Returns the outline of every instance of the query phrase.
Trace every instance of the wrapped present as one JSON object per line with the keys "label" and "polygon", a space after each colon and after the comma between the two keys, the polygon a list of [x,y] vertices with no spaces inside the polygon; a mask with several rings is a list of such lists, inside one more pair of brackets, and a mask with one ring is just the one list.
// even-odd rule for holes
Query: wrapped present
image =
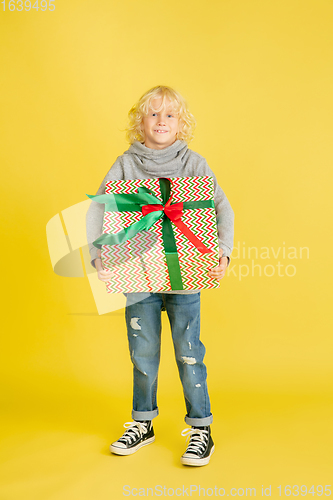
{"label": "wrapped present", "polygon": [[105,204],[105,210],[103,224],[103,234],[92,243],[101,250],[102,265],[112,271],[112,279],[106,284],[108,293],[131,292],[159,292],[177,290],[193,290],[219,287],[219,281],[209,276],[208,271],[219,264],[219,253],[216,218],[214,202],[214,187],[213,178],[209,176],[198,176],[194,177],[142,179],[110,181],[106,183],[105,194],[96,196],[88,195],[94,201]]}

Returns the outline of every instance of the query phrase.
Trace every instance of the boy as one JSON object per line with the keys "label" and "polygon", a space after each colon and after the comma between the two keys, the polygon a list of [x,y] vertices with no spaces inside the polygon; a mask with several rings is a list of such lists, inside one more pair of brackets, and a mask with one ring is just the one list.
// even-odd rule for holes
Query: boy
{"label": "boy", "polygon": [[[187,413],[184,420],[192,428],[183,430],[182,435],[190,435],[190,440],[187,448],[181,459],[181,464],[197,466],[207,465],[214,450],[210,428],[213,418],[211,412],[206,380],[207,375],[204,363],[205,348],[200,339],[200,290],[179,290],[160,293],[128,293],[125,311],[128,339],[133,369],[133,421],[123,424],[127,431],[109,447],[111,452],[120,455],[128,455],[153,442],[155,438],[152,421],[158,414],[156,396],[158,371],[160,356],[161,310],[166,310],[169,318],[177,363],[184,394]],[[233,231],[234,213],[224,193],[218,184],[215,176],[202,156],[188,149],[187,143],[192,139],[195,121],[181,95],[170,87],[158,86],[147,91],[130,110],[127,137],[131,147],[118,157],[104,179],[97,194],[105,193],[105,183],[110,180],[123,179],[139,179],[165,177],[212,176],[214,180],[214,199],[218,225],[219,253],[219,266],[210,271],[210,275],[219,280],[224,276],[233,246]],[[100,253],[91,243],[102,234],[104,206],[93,202],[87,212],[87,237],[93,266],[97,269],[99,279],[106,282],[110,279],[111,271],[102,268]]]}

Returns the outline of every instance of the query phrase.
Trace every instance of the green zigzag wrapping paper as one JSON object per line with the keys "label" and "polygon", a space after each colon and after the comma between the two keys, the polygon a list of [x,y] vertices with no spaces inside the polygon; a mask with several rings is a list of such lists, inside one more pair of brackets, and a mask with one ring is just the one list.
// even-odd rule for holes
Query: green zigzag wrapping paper
{"label": "green zigzag wrapping paper", "polygon": [[[101,256],[104,267],[112,270],[112,279],[106,284],[107,292],[111,293],[128,292],[159,292],[176,290],[171,285],[168,265],[163,241],[162,226],[162,219],[159,219],[149,230],[141,231],[132,238],[119,244],[101,246]],[[215,207],[204,208],[184,209],[181,221],[213,252],[202,254],[176,226],[172,221],[171,224],[176,244],[182,285],[176,289],[193,290],[219,287],[219,281],[210,277],[207,272],[212,268],[218,266],[218,242]],[[208,176],[195,176],[197,177],[170,178],[171,186],[172,203],[185,202],[194,202],[206,200],[214,200],[214,187],[213,178]],[[106,183],[105,193],[120,194],[136,194],[138,188],[146,188],[159,199],[159,203],[163,203],[159,179],[112,180]],[[104,215],[103,226],[103,234],[116,233],[142,219],[143,215],[141,211],[106,211]]]}

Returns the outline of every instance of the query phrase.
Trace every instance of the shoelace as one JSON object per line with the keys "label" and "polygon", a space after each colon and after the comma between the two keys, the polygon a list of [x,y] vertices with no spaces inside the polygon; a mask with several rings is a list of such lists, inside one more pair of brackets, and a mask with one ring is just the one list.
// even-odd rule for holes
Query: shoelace
{"label": "shoelace", "polygon": [[119,440],[129,444],[133,441],[139,437],[141,437],[143,433],[147,433],[148,428],[148,424],[143,422],[139,422],[133,421],[135,422],[126,422],[123,427],[127,428],[127,429],[123,435]]}
{"label": "shoelace", "polygon": [[182,431],[181,435],[184,436],[191,437],[187,448],[186,453],[191,452],[198,454],[203,452],[207,445],[209,434],[208,430],[193,428],[187,428]]}

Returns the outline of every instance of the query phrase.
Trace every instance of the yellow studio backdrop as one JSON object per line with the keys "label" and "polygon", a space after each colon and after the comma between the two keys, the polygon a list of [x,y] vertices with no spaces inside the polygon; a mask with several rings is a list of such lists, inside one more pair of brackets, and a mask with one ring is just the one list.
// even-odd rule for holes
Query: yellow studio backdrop
{"label": "yellow studio backdrop", "polygon": [[[120,499],[126,496],[270,496],[274,498],[302,495],[309,498],[333,496],[332,460],[332,274],[331,269],[332,227],[333,5],[332,0],[233,0],[162,2],[125,0],[120,3],[112,0],[39,2],[39,11],[27,2],[0,2],[1,102],[2,296],[1,389],[2,427],[0,498],[4,500],[93,500]],[[214,421],[212,429],[216,450],[207,468],[181,467],[179,459],[186,446],[180,434],[184,426],[185,407],[173,353],[167,316],[163,313],[162,352],[158,396],[160,415],[154,422],[156,443],[129,457],[111,456],[108,445],[123,432],[122,424],[131,419],[132,376],[122,307],[99,315],[85,265],[82,277],[61,277],[53,271],[46,236],[46,224],[59,213],[86,200],[85,193],[94,194],[114,160],[128,148],[124,132],[128,110],[148,88],[161,84],[172,86],[185,96],[198,123],[191,148],[206,158],[235,211],[235,245],[227,275],[221,281],[219,289],[202,291],[202,333]]]}

